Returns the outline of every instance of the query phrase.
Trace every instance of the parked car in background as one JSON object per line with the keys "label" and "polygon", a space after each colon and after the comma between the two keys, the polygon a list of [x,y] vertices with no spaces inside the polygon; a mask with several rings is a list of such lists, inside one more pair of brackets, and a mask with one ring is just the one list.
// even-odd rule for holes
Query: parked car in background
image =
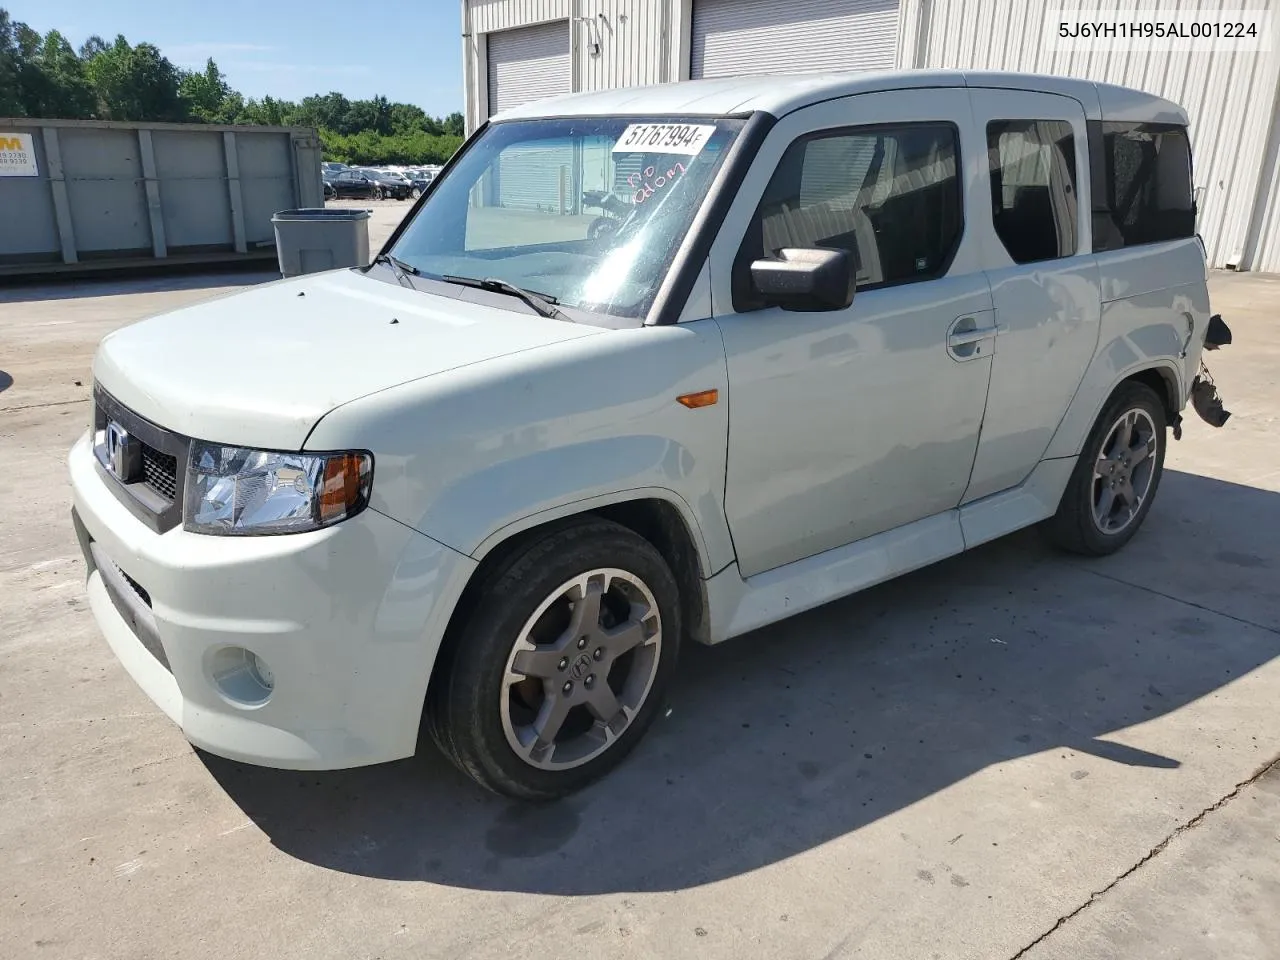
{"label": "parked car in background", "polygon": [[336,191],[330,179],[322,176],[322,186],[323,196],[325,200],[334,199],[336,198]]}
{"label": "parked car in background", "polygon": [[413,188],[411,182],[399,174],[388,170],[381,170],[370,168],[360,168],[359,172],[369,178],[373,184],[372,197],[380,199],[387,199],[393,197],[398,200],[405,200],[412,194]]}
{"label": "parked car in background", "polygon": [[377,196],[378,187],[374,179],[359,170],[348,169],[337,174],[328,181],[333,190],[335,198],[352,198],[371,199]]}
{"label": "parked car in background", "polygon": [[335,174],[350,169],[348,165],[340,162],[330,161],[322,162],[322,173],[327,174]]}
{"label": "parked car in background", "polygon": [[412,186],[411,196],[415,199],[421,195],[430,184],[433,178],[433,174],[429,171],[420,169],[412,169],[402,172],[406,179],[408,179]]}

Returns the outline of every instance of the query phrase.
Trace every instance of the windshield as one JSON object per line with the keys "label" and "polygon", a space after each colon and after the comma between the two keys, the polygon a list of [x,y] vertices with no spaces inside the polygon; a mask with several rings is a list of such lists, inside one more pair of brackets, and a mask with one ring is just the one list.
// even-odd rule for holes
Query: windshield
{"label": "windshield", "polygon": [[638,121],[634,118],[591,117],[500,122],[485,131],[436,185],[391,252],[426,275],[498,279],[554,298],[563,305],[630,318],[644,317],[743,120],[731,119]]}

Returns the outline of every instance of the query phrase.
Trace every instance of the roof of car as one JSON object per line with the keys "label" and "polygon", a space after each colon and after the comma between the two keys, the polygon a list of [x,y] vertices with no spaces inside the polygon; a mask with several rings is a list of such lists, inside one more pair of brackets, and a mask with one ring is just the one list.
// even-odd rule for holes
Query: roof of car
{"label": "roof of car", "polygon": [[971,71],[907,70],[830,73],[779,74],[713,79],[594,91],[540,100],[504,111],[491,119],[498,121],[558,116],[645,115],[721,116],[761,111],[780,116],[814,103],[838,97],[900,89],[947,87],[993,88],[1035,91],[1069,96],[1081,102],[1089,119],[1138,120],[1186,124],[1186,113],[1174,103],[1137,90],[1068,77],[1005,72]]}

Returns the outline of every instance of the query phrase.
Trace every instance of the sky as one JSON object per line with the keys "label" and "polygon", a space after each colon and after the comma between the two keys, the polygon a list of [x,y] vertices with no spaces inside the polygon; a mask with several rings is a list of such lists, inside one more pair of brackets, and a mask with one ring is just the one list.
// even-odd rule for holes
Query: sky
{"label": "sky", "polygon": [[151,41],[175,64],[186,69],[200,68],[212,56],[233,87],[247,97],[272,96],[296,101],[310,94],[336,90],[355,100],[382,94],[392,101],[418,104],[429,114],[440,116],[463,109],[460,8],[458,0],[422,0],[411,4],[320,0],[212,0],[202,3],[185,0],[0,0],[12,17],[43,33],[58,28],[76,48],[94,33],[110,42],[122,32],[131,44]]}

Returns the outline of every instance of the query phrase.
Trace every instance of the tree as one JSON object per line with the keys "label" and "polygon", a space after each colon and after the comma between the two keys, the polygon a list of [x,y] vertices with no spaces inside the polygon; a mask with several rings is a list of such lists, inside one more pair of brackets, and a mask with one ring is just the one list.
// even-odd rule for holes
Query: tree
{"label": "tree", "polygon": [[113,44],[96,54],[84,67],[97,95],[99,116],[104,119],[146,121],[179,121],[187,118],[185,104],[179,92],[180,75],[177,69],[153,44],[141,43],[132,48],[123,35],[118,35]]}
{"label": "tree", "polygon": [[103,52],[107,49],[107,45],[103,39],[97,35],[92,35],[82,44],[78,52],[80,59],[86,63],[99,53]]}
{"label": "tree", "polygon": [[443,121],[444,132],[451,136],[460,137],[464,137],[465,133],[465,122],[462,113],[455,111],[447,116]]}
{"label": "tree", "polygon": [[227,101],[232,92],[223,75],[212,58],[208,58],[204,71],[183,73],[179,85],[179,94],[186,103],[188,112],[194,117],[205,122],[218,122],[225,119],[227,111]]}
{"label": "tree", "polygon": [[15,81],[14,87],[21,106],[22,115],[40,117],[51,92],[50,85],[42,70],[39,60],[43,47],[43,38],[25,23],[18,22],[13,25]]}
{"label": "tree", "polygon": [[38,60],[39,67],[43,75],[44,100],[35,115],[74,119],[92,115],[96,105],[94,92],[85,73],[84,64],[66,39],[54,29],[45,36]]}
{"label": "tree", "polygon": [[297,113],[296,122],[307,125],[345,132],[345,119],[351,107],[350,101],[340,93],[332,92],[326,95],[316,95],[304,98],[301,102]]}
{"label": "tree", "polygon": [[421,108],[411,104],[397,103],[390,106],[390,122],[393,132],[397,134],[409,134],[426,129],[425,125],[429,119]]}
{"label": "tree", "polygon": [[18,52],[15,34],[15,26],[6,10],[0,8],[0,116],[25,116],[18,85]]}
{"label": "tree", "polygon": [[289,125],[295,122],[294,116],[298,111],[298,107],[290,101],[278,100],[266,95],[260,102],[249,98],[235,118],[234,122],[275,126]]}
{"label": "tree", "polygon": [[342,120],[338,128],[341,132],[350,134],[362,131],[372,131],[384,136],[390,135],[393,131],[391,105],[385,96],[378,96],[371,100],[353,101],[346,115]]}

